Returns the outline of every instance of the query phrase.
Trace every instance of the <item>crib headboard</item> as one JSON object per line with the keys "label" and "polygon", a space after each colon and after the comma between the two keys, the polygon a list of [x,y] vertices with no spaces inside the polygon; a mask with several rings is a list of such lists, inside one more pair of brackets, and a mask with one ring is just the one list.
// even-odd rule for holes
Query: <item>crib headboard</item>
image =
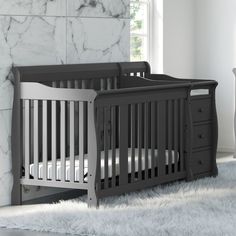
{"label": "crib headboard", "polygon": [[[150,73],[150,68],[148,62],[124,62],[122,63],[100,63],[82,64],[60,65],[27,66],[17,66],[13,68],[13,70],[15,77],[15,86],[13,116],[13,124],[15,124],[19,121],[21,114],[19,109],[20,105],[21,92],[21,83],[29,82],[36,83],[42,83],[42,84],[57,88],[71,88],[84,89],[105,90],[119,88],[121,76],[128,73]],[[52,105],[49,101],[47,105],[47,111],[48,135],[50,136],[52,113],[51,114]],[[79,124],[76,119],[75,127],[76,129],[75,136],[78,140],[78,126]],[[38,104],[38,113],[42,114],[42,103],[41,100]],[[60,116],[59,104],[56,104],[56,117]],[[42,147],[42,135],[40,132],[38,146]],[[87,121],[86,112],[84,112],[84,118],[85,126],[87,126]],[[39,124],[39,131],[42,128],[41,115],[40,114]],[[19,126],[12,128],[18,131],[15,133],[20,133]],[[77,119],[79,112],[76,106],[75,112]],[[60,130],[59,124],[58,122],[55,129]],[[85,151],[87,150],[87,143],[84,141]],[[15,146],[19,145],[15,138],[14,140]],[[69,120],[67,117],[66,123],[69,128]],[[87,110],[87,105],[85,104],[83,109]],[[29,119],[33,120],[33,114]],[[32,107],[29,112],[33,113]],[[43,154],[39,152],[40,158]],[[66,104],[68,110],[69,103]],[[57,136],[57,141],[59,141],[59,136]],[[59,146],[57,146],[57,151],[59,151]],[[51,153],[50,148],[47,153]],[[68,136],[66,140],[70,140]],[[77,141],[75,145],[79,145]],[[67,152],[70,148],[66,148]]]}
{"label": "crib headboard", "polygon": [[20,82],[36,82],[57,81],[66,80],[83,79],[104,77],[115,76],[119,76],[119,69],[116,63],[98,63],[94,64],[85,64],[63,65],[53,65],[37,66],[33,66],[15,67],[14,69],[20,73]]}
{"label": "crib headboard", "polygon": [[18,72],[20,76],[20,82],[41,82],[69,80],[80,79],[87,79],[106,78],[123,75],[129,73],[134,73],[139,72],[146,73],[150,73],[150,67],[148,62],[125,62],[121,63],[102,63],[80,64],[56,65],[31,66],[17,66],[13,68],[14,72]]}

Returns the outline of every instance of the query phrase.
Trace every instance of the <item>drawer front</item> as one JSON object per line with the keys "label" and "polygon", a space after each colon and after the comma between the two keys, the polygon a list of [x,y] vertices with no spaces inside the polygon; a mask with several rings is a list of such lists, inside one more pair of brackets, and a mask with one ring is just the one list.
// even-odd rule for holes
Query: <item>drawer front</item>
{"label": "drawer front", "polygon": [[211,112],[212,110],[211,99],[201,99],[197,100],[192,100],[191,104],[192,116],[193,122],[197,122],[204,121],[212,119],[211,115],[212,116]]}
{"label": "drawer front", "polygon": [[211,124],[208,124],[204,125],[195,125],[193,128],[193,148],[198,148],[207,146],[211,146],[212,144],[212,126]]}
{"label": "drawer front", "polygon": [[192,153],[192,157],[191,166],[193,173],[194,174],[199,174],[207,172],[210,172],[212,168],[212,150],[204,150],[206,151],[201,151]]}

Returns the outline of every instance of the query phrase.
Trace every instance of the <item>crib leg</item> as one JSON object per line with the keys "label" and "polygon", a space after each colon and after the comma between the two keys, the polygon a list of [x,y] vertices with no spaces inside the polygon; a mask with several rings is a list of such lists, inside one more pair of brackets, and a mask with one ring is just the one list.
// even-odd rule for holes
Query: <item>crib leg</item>
{"label": "crib leg", "polygon": [[11,205],[22,205],[22,187],[20,183],[18,182],[20,181],[16,181],[15,183],[14,181],[11,197]]}
{"label": "crib leg", "polygon": [[99,206],[99,200],[96,194],[96,193],[95,189],[89,189],[88,192],[88,207],[92,208],[90,207],[98,208]]}
{"label": "crib leg", "polygon": [[186,182],[187,180],[187,182],[191,182],[194,178],[194,177],[193,173],[191,169],[190,168],[187,172]]}
{"label": "crib leg", "polygon": [[212,172],[212,176],[215,177],[218,175],[218,169],[216,165],[215,165]]}

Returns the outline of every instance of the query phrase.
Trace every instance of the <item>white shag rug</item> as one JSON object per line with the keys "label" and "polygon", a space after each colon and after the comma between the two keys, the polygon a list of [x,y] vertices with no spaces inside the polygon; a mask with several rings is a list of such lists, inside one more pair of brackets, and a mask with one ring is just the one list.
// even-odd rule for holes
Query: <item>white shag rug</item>
{"label": "white shag rug", "polygon": [[155,188],[118,197],[112,197],[102,200],[99,209],[87,209],[86,198],[60,202],[56,204],[49,204],[24,207],[23,209],[19,208],[15,211],[4,210],[4,208],[0,210],[0,227],[24,229],[81,235],[109,235],[135,236],[140,235],[144,236],[153,235],[198,235],[236,235],[236,159],[228,162],[218,163],[219,171],[219,176],[216,178],[207,178],[192,182],[181,182],[169,185],[161,186]]}

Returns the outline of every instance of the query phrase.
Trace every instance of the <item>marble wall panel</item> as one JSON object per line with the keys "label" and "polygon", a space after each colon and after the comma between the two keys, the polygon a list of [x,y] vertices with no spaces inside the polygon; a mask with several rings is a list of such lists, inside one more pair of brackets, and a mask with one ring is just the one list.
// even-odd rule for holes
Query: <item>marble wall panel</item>
{"label": "marble wall panel", "polygon": [[129,61],[129,20],[123,19],[115,19],[93,18],[76,18],[68,18],[67,33],[67,63],[107,62],[122,61]]}
{"label": "marble wall panel", "polygon": [[[11,131],[11,123],[14,79],[11,71],[14,65],[26,66],[33,65],[61,64],[99,62],[129,61],[129,0],[0,0],[0,135],[0,206],[10,204],[11,189],[13,180],[11,172],[11,145],[10,141]],[[31,190],[27,188],[26,199],[41,195],[53,193],[53,191],[43,189]]]}
{"label": "marble wall panel", "polygon": [[71,16],[90,17],[103,17],[124,18],[129,18],[129,0],[68,0],[67,5],[67,16]]}
{"label": "marble wall panel", "polygon": [[66,16],[66,0],[0,0],[0,15],[27,15],[34,16],[32,15],[47,16]]}
{"label": "marble wall panel", "polygon": [[11,70],[13,65],[34,65],[57,64],[61,64],[66,63],[66,55],[65,51],[66,43],[66,19],[63,17],[47,17],[13,16],[2,16],[0,19],[0,89],[0,109],[8,109],[12,108],[13,89],[12,85],[13,81]]}
{"label": "marble wall panel", "polygon": [[8,205],[10,203],[11,187],[12,189],[13,178],[11,172],[12,165],[11,162],[11,119],[12,111],[10,110],[4,110],[0,111],[0,134],[1,132],[0,139],[0,206],[4,205]]}

